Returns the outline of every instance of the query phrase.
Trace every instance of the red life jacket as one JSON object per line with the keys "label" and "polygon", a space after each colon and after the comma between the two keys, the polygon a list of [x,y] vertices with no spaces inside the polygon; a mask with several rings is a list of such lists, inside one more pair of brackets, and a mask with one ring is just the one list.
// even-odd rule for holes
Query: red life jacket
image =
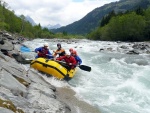
{"label": "red life jacket", "polygon": [[72,56],[69,57],[69,58],[65,56],[62,56],[56,59],[57,60],[65,60],[65,61],[67,64],[72,63],[72,65],[68,65],[72,70],[76,65],[77,63],[74,57]]}
{"label": "red life jacket", "polygon": [[38,54],[39,57],[47,58],[48,50],[49,49],[45,49],[43,46],[42,51],[41,50]]}

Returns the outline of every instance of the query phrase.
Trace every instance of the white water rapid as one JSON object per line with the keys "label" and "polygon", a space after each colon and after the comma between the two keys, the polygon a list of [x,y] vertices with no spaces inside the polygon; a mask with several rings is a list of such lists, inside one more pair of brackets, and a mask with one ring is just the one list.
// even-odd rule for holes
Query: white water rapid
{"label": "white water rapid", "polygon": [[[83,60],[83,65],[92,66],[92,72],[87,72],[82,70],[78,68],[77,72],[73,79],[68,82],[56,80],[53,77],[47,78],[49,82],[55,86],[60,87],[64,87],[68,86],[76,92],[76,97],[87,102],[92,105],[96,108],[98,108],[101,113],[150,113],[150,55],[145,54],[135,55],[131,55],[125,54],[126,51],[131,49],[132,45],[127,43],[105,42],[97,41],[81,40],[78,42],[70,42],[72,43],[60,42],[62,46],[67,52],[69,48],[74,48],[77,50],[78,54]],[[44,42],[49,42],[50,51],[55,50],[56,48],[57,41],[53,41],[41,39],[35,39],[37,40],[28,41],[24,43],[33,50],[37,47],[42,46]],[[119,48],[120,46],[126,46],[127,48],[125,51]],[[100,49],[105,50],[100,52]],[[106,47],[108,49],[105,51]]]}

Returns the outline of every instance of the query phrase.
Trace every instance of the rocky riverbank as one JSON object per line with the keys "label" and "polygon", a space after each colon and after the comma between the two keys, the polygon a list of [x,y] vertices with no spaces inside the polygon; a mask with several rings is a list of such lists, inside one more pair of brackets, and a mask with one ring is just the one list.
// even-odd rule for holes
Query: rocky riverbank
{"label": "rocky riverbank", "polygon": [[89,104],[76,98],[75,95],[75,93],[72,89],[68,88],[55,88],[57,89],[56,91],[57,99],[69,105],[71,109],[71,113],[100,113],[100,111],[96,108]]}
{"label": "rocky riverbank", "polygon": [[31,69],[27,70],[27,68],[23,65],[21,64],[16,61],[20,59],[19,58],[23,58],[19,60],[22,62],[24,59],[20,54],[18,49],[20,45],[24,40],[18,40],[21,38],[16,38],[7,33],[1,33],[0,36],[0,50],[1,48],[0,55],[0,113],[17,113],[15,112],[22,113],[71,113],[71,111],[70,107],[66,104],[58,100],[56,94],[55,95],[56,88],[49,83],[44,80],[40,74],[36,71]]}
{"label": "rocky riverbank", "polygon": [[0,55],[0,113],[53,113],[78,113],[76,112],[85,113],[99,113],[99,111],[95,108],[87,103],[79,100],[74,96],[76,92],[73,92],[73,90],[65,88],[58,88],[52,85],[45,80],[40,73],[33,69],[27,68],[26,67],[23,63],[27,63],[24,57],[22,57],[18,48],[19,48],[24,40],[19,40],[19,38],[14,37],[7,33],[1,33],[0,36],[0,50],[1,48]]}

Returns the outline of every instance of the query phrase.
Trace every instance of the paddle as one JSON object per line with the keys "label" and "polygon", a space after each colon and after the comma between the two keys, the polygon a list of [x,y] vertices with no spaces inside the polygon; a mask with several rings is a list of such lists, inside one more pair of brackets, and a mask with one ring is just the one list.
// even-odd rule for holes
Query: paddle
{"label": "paddle", "polygon": [[23,45],[22,47],[21,45],[20,51],[23,52],[33,52],[30,50],[31,49],[27,47]]}
{"label": "paddle", "polygon": [[[91,67],[84,65],[78,65],[75,67],[78,67],[82,70],[90,72],[91,71]],[[66,64],[66,62],[57,60],[54,60],[61,63]]]}
{"label": "paddle", "polygon": [[[52,57],[48,59],[50,60],[53,60],[53,58],[54,60],[53,55],[46,54],[47,56],[51,56]],[[29,61],[33,61],[35,59],[27,59],[29,58],[25,59],[25,60]]]}
{"label": "paddle", "polygon": [[78,67],[83,70],[85,71],[89,71],[90,72],[91,71],[91,67],[84,65],[79,65]]}

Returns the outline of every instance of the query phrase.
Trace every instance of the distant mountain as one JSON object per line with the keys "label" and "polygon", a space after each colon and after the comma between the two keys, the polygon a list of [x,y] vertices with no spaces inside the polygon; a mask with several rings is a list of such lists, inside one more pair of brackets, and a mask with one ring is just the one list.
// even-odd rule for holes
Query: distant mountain
{"label": "distant mountain", "polygon": [[29,16],[27,16],[26,15],[25,20],[29,22],[34,26],[36,25],[36,24],[32,18]]}
{"label": "distant mountain", "polygon": [[[42,26],[48,28],[49,30],[52,29],[56,29],[61,27],[61,25],[60,24],[52,25],[48,24],[50,25],[44,26]],[[30,22],[33,26],[37,25],[34,21],[30,16],[26,16],[25,19],[26,21]]]}
{"label": "distant mountain", "polygon": [[106,4],[103,6],[95,9],[86,15],[86,16],[79,20],[73,23],[63,27],[56,29],[52,29],[51,31],[56,33],[57,32],[61,32],[66,31],[67,33],[74,34],[86,34],[93,30],[100,25],[100,22],[102,18],[113,10],[117,13],[118,12],[124,12],[128,10],[132,10],[136,9],[140,7],[143,8],[147,8],[150,4],[150,0],[121,0],[117,2],[111,2],[113,3]]}
{"label": "distant mountain", "polygon": [[56,29],[61,27],[61,25],[60,24],[52,25],[48,24],[50,25],[44,26],[50,30],[51,29]]}

